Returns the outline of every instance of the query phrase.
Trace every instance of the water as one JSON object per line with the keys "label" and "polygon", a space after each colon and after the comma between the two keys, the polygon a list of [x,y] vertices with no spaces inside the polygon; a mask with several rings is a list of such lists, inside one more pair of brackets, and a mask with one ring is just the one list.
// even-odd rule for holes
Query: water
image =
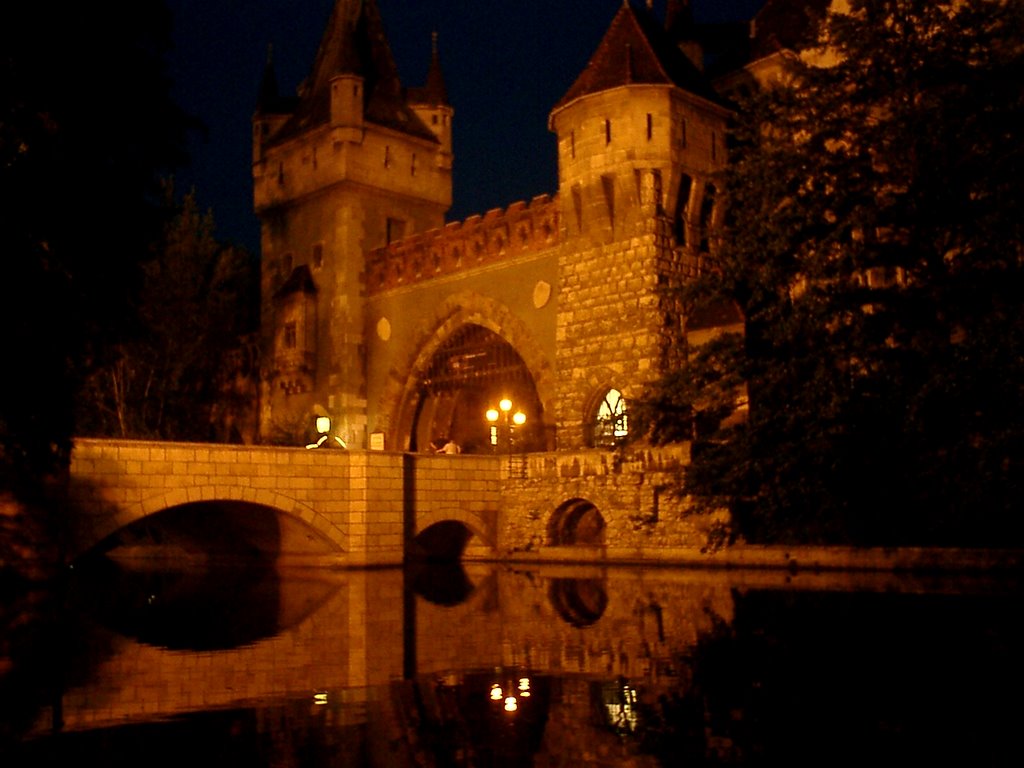
{"label": "water", "polygon": [[666,766],[689,765],[1018,765],[1023,677],[1020,586],[1015,575],[906,577],[888,575],[575,568],[482,567],[277,574],[262,568],[224,568],[190,572],[124,570],[111,566],[75,575],[56,603],[44,597],[5,610],[4,659],[0,659],[0,767],[100,764],[106,766]]}

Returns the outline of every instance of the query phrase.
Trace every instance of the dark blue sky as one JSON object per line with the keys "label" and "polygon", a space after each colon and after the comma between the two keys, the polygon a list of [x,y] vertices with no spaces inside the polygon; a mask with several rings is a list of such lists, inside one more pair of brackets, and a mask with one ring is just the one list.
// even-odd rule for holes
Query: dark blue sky
{"label": "dark blue sky", "polygon": [[[547,130],[547,114],[584,67],[623,0],[377,0],[404,85],[422,85],[429,60],[431,31],[438,31],[441,61],[454,110],[454,199],[450,221],[556,189],[555,139]],[[174,17],[174,43],[169,70],[177,102],[206,125],[206,138],[196,136],[190,144],[192,164],[176,177],[179,190],[195,187],[201,208],[212,208],[219,238],[257,249],[258,225],[251,206],[250,121],[269,44],[272,48],[281,93],[290,95],[309,71],[334,0],[167,0]],[[697,20],[719,21],[750,17],[765,0],[692,0]],[[656,0],[655,9],[661,14],[665,0]]]}

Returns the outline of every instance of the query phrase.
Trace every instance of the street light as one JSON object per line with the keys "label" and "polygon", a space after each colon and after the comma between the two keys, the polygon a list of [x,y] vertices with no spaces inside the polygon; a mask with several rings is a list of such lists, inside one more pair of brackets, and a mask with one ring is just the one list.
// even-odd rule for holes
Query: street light
{"label": "street light", "polygon": [[[330,435],[331,427],[332,423],[330,418],[326,416],[318,416],[315,420],[315,426],[319,436],[315,442],[305,445],[306,449],[313,449],[332,446]],[[345,441],[339,436],[335,435],[332,441],[342,448],[347,448]]]}
{"label": "street light", "polygon": [[512,464],[513,435],[515,427],[522,427],[526,422],[527,418],[525,413],[518,409],[513,413],[513,402],[507,398],[503,398],[499,401],[497,409],[491,408],[487,410],[485,416],[490,425],[490,443],[493,449],[497,449],[498,439],[499,421],[503,423],[506,431],[509,461],[509,470],[511,474]]}

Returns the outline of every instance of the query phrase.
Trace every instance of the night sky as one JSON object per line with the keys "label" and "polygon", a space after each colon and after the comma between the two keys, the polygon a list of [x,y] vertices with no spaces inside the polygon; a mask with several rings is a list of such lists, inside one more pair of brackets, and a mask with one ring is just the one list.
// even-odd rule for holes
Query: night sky
{"label": "night sky", "polygon": [[[454,204],[447,218],[453,221],[556,189],[555,137],[547,131],[547,115],[585,66],[623,0],[377,0],[400,75],[405,86],[423,85],[430,56],[431,32],[438,31],[440,55],[454,117]],[[206,126],[205,136],[195,135],[190,143],[191,165],[176,175],[179,192],[195,187],[200,207],[212,209],[219,239],[258,249],[258,226],[251,204],[251,116],[270,44],[281,94],[291,95],[309,71],[334,0],[167,0],[174,17],[174,44],[169,67],[177,103]],[[765,0],[692,0],[697,21],[718,21],[750,18]],[[662,14],[665,0],[656,0],[655,9]]]}

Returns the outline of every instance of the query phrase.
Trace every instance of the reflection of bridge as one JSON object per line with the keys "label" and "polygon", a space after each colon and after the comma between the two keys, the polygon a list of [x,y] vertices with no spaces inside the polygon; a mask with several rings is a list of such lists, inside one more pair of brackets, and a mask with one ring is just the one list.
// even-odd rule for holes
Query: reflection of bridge
{"label": "reflection of bridge", "polygon": [[[34,730],[39,735],[58,727],[69,732],[151,721],[178,715],[290,699],[312,702],[318,692],[350,720],[366,718],[365,709],[392,706],[375,699],[387,683],[418,676],[515,666],[555,674],[666,683],[675,681],[678,673],[670,662],[718,622],[732,620],[731,585],[720,572],[709,581],[678,573],[652,577],[629,571],[610,574],[595,568],[560,577],[560,571],[523,573],[477,565],[468,570],[471,592],[458,606],[439,605],[420,598],[403,599],[402,569],[366,569],[305,571],[282,578],[278,588],[278,625],[271,635],[240,640],[236,647],[197,650],[161,647],[171,639],[149,633],[142,640],[123,604],[102,622],[85,636],[69,635],[68,644],[106,649],[81,682],[62,691],[59,710],[44,711]],[[158,592],[146,611],[159,611],[164,595]],[[69,647],[65,653],[76,658],[82,649]],[[586,713],[573,711],[582,724]]]}
{"label": "reflection of bridge", "polygon": [[470,546],[483,553],[495,546],[497,510],[503,463],[493,456],[444,456],[267,447],[77,439],[71,465],[70,498],[74,510],[69,555],[75,558],[121,530],[172,509],[199,518],[217,502],[222,538],[246,537],[249,545],[283,562],[354,566],[402,563],[408,542],[434,525],[450,521],[458,524],[460,547],[470,533]]}

